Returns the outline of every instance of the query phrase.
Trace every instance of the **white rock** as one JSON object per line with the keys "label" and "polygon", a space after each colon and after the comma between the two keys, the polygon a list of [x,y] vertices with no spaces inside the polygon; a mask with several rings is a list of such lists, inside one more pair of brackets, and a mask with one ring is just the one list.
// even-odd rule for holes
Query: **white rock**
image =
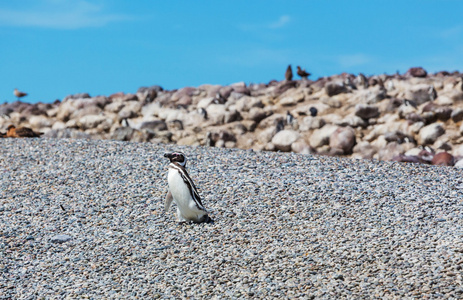
{"label": "white rock", "polygon": [[282,151],[287,152],[291,150],[291,145],[300,137],[299,133],[293,130],[281,130],[272,138],[272,142],[275,146],[276,149]]}
{"label": "white rock", "polygon": [[336,129],[340,127],[334,125],[328,124],[319,129],[315,130],[310,137],[309,142],[310,146],[314,148],[318,148],[327,144],[328,146],[330,137],[336,130]]}
{"label": "white rock", "polygon": [[422,128],[419,132],[419,140],[420,144],[431,144],[435,142],[439,136],[443,135],[445,133],[445,129],[443,127],[440,123],[433,123]]}

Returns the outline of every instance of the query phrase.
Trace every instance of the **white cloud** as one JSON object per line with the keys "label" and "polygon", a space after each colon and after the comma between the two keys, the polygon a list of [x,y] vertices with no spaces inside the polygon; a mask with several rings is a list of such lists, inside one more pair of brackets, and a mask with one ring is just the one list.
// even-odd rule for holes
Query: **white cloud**
{"label": "white cloud", "polygon": [[112,22],[132,19],[128,15],[105,13],[103,5],[98,5],[85,1],[74,1],[48,0],[28,9],[18,10],[0,8],[0,26],[4,25],[8,26],[23,27],[37,27],[59,29],[76,29],[88,27],[100,27]]}
{"label": "white cloud", "polygon": [[267,27],[273,29],[284,27],[285,25],[291,21],[291,17],[287,15],[283,15],[275,22],[268,25]]}

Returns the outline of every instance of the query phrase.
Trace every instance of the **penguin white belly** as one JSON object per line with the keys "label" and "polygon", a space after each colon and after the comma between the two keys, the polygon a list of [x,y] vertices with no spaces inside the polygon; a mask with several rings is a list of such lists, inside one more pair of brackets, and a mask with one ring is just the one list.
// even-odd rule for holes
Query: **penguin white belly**
{"label": "penguin white belly", "polygon": [[182,215],[182,216],[178,216],[180,220],[182,217],[190,220],[197,220],[207,212],[199,209],[196,204],[190,193],[190,191],[186,183],[184,182],[182,177],[176,169],[170,169],[168,175],[168,179],[169,189],[172,195],[174,201],[178,207]]}

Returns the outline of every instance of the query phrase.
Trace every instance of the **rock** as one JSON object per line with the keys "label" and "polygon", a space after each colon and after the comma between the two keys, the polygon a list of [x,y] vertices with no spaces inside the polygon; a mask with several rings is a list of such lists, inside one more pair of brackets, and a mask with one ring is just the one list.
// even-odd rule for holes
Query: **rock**
{"label": "rock", "polygon": [[224,116],[224,123],[226,124],[231,123],[233,122],[242,120],[241,114],[237,111],[235,110],[231,110],[233,111],[226,111],[225,115]]}
{"label": "rock", "polygon": [[375,86],[368,89],[356,91],[349,100],[349,103],[354,103],[373,104],[377,103],[381,101],[386,98],[386,94],[387,95],[385,90],[379,86]]}
{"label": "rock", "polygon": [[43,137],[50,138],[62,138],[81,139],[90,139],[91,137],[90,135],[84,132],[72,129],[66,128],[64,129],[53,129],[44,134]]}
{"label": "rock", "polygon": [[138,99],[139,99],[145,102],[146,103],[151,103],[157,96],[158,92],[162,91],[162,87],[158,86],[153,86],[149,87],[141,87],[138,89],[136,94]]}
{"label": "rock", "polygon": [[118,92],[113,94],[108,97],[112,102],[115,101],[123,101],[121,102],[130,101],[137,101],[139,100],[137,96],[138,95],[127,93],[129,94],[126,94],[122,92]]}
{"label": "rock", "polygon": [[227,111],[225,106],[220,104],[211,104],[206,108],[208,118],[213,124],[218,125],[224,124],[225,115]]}
{"label": "rock", "polygon": [[393,158],[402,154],[405,152],[403,148],[399,143],[395,142],[390,142],[392,143],[388,143],[385,147],[379,148],[377,155],[380,160],[392,160]]}
{"label": "rock", "polygon": [[348,115],[344,118],[340,120],[335,120],[333,123],[336,125],[345,127],[348,126],[356,128],[359,127],[365,128],[368,126],[368,122],[366,120],[359,117],[353,114],[349,115]]}
{"label": "rock", "polygon": [[302,131],[308,131],[314,129],[318,129],[324,126],[326,123],[323,118],[319,117],[316,117],[308,116],[303,118],[299,125],[299,130]]}
{"label": "rock", "polygon": [[304,101],[304,93],[300,91],[297,92],[292,94],[284,97],[281,100],[280,98],[279,104],[283,106],[291,106],[295,105],[300,102]]}
{"label": "rock", "polygon": [[137,101],[127,101],[126,103],[125,101],[125,106],[119,111],[118,116],[120,120],[127,118],[129,119],[138,117],[141,111],[142,103]]}
{"label": "rock", "polygon": [[433,123],[422,128],[419,132],[419,140],[420,144],[426,145],[427,144],[433,144],[437,139],[437,138],[445,133],[445,130],[441,124],[437,123]]}
{"label": "rock", "polygon": [[69,241],[73,238],[71,236],[64,234],[60,234],[62,235],[56,235],[50,238],[50,242],[53,243],[64,243]]}
{"label": "rock", "polygon": [[180,139],[177,141],[177,145],[186,145],[191,146],[195,145],[198,146],[199,144],[199,142],[197,138],[193,135],[189,135],[189,136],[184,137]]}
{"label": "rock", "polygon": [[419,84],[411,86],[411,88],[406,91],[405,96],[406,99],[414,101],[417,105],[420,105],[424,103],[429,101],[433,101],[437,97],[437,93],[432,85],[424,84]]}
{"label": "rock", "polygon": [[322,146],[330,144],[329,143],[330,137],[339,127],[334,125],[328,124],[321,128],[314,131],[310,137],[309,142],[310,146],[316,149]]}
{"label": "rock", "polygon": [[384,137],[388,143],[393,142],[397,142],[398,144],[409,143],[415,143],[415,141],[413,137],[405,134],[400,131],[389,131],[391,132],[386,132],[384,135]]}
{"label": "rock", "polygon": [[136,130],[130,127],[119,127],[111,134],[110,139],[114,140],[123,141],[130,141],[135,131]]}
{"label": "rock", "polygon": [[297,81],[292,81],[283,80],[276,85],[273,90],[273,97],[277,97],[292,88],[295,88],[297,84]]}
{"label": "rock", "polygon": [[101,124],[106,122],[109,123],[109,120],[103,115],[89,115],[81,118],[77,121],[77,126],[84,130],[89,129],[95,128]]}
{"label": "rock", "polygon": [[343,93],[347,92],[347,88],[345,86],[343,82],[330,82],[325,85],[325,93],[330,97]]}
{"label": "rock", "polygon": [[178,90],[172,94],[171,99],[172,102],[176,102],[180,100],[183,96],[186,96],[191,97],[196,90],[196,88],[192,87],[185,87]]}
{"label": "rock", "polygon": [[454,166],[455,167],[461,169],[459,168],[463,169],[463,159],[461,159],[457,161]]}
{"label": "rock", "polygon": [[207,97],[202,99],[198,102],[197,107],[198,108],[204,108],[204,109],[208,107],[208,106],[214,102],[214,97]]}
{"label": "rock", "polygon": [[356,142],[355,132],[353,128],[349,127],[339,127],[334,131],[329,140],[329,145],[331,149],[341,150],[339,151],[343,154],[350,154]]}
{"label": "rock", "polygon": [[264,109],[257,107],[252,107],[247,115],[246,119],[251,120],[252,120],[258,124],[259,122],[268,117],[273,113],[270,111],[265,111]]}
{"label": "rock", "polygon": [[372,146],[369,142],[365,141],[361,141],[355,145],[352,150],[354,157],[364,159],[372,159],[373,157],[376,153],[376,148]]}
{"label": "rock", "polygon": [[454,101],[449,97],[445,95],[441,95],[436,98],[434,102],[438,105],[447,106],[453,105]]}
{"label": "rock", "polygon": [[99,107],[95,105],[88,105],[90,106],[86,106],[81,109],[75,110],[70,116],[71,119],[78,119],[85,116],[90,115],[99,115],[103,110]]}
{"label": "rock", "polygon": [[274,144],[276,149],[285,152],[287,152],[291,150],[291,146],[299,137],[299,133],[293,130],[282,130],[275,134],[275,135],[272,139],[272,144]]}
{"label": "rock", "polygon": [[368,83],[368,79],[361,73],[360,72],[356,78],[355,78],[353,82],[357,88],[361,87],[362,88],[368,88],[369,84]]}
{"label": "rock", "polygon": [[182,107],[187,107],[191,105],[192,103],[193,102],[191,97],[187,95],[183,95],[176,103],[177,106]]}
{"label": "rock", "polygon": [[452,109],[448,107],[439,106],[432,102],[428,102],[422,109],[422,112],[432,112],[436,118],[443,121],[448,121],[446,120],[450,119],[452,113]]}
{"label": "rock", "polygon": [[219,92],[220,97],[225,98],[223,99],[228,99],[233,91],[234,90],[233,87],[229,86],[225,86],[221,88],[220,87],[218,94]]}
{"label": "rock", "polygon": [[165,121],[161,120],[154,120],[150,121],[146,121],[142,122],[140,126],[140,130],[147,130],[154,131],[154,132],[167,130],[167,125]]}
{"label": "rock", "polygon": [[454,164],[454,158],[450,153],[446,152],[442,152],[435,154],[431,162],[432,165],[451,166],[455,165]]}
{"label": "rock", "polygon": [[392,162],[393,161],[405,163],[424,163],[424,162],[420,157],[412,155],[400,154],[398,154],[392,158]]}
{"label": "rock", "polygon": [[298,140],[292,143],[291,146],[291,151],[296,153],[303,154],[309,154],[313,153],[313,152],[309,145],[302,139],[298,139]]}
{"label": "rock", "polygon": [[29,125],[30,125],[32,129],[38,130],[40,129],[52,127],[53,123],[53,121],[46,117],[41,115],[40,116],[34,115],[29,118]]}
{"label": "rock", "polygon": [[425,70],[421,67],[411,67],[405,74],[405,76],[407,76],[423,78],[427,76],[427,71]]}
{"label": "rock", "polygon": [[80,99],[91,98],[89,94],[87,93],[79,93],[75,94],[66,96],[63,100],[63,102],[69,99]]}
{"label": "rock", "polygon": [[459,122],[463,120],[463,108],[457,108],[453,110],[451,114],[451,118],[455,123]]}
{"label": "rock", "polygon": [[364,119],[375,118],[379,116],[379,109],[378,107],[373,105],[357,104],[355,107],[355,115],[359,117]]}
{"label": "rock", "polygon": [[117,102],[113,102],[105,106],[105,111],[113,113],[117,113],[125,106],[123,102],[119,101],[115,101]]}

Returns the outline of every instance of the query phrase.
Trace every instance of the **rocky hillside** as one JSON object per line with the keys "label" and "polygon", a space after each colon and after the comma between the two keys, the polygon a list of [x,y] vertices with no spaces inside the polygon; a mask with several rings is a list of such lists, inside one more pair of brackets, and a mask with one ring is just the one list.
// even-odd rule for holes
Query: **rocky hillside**
{"label": "rocky hillside", "polygon": [[17,102],[0,106],[0,127],[4,132],[9,124],[28,127],[44,133],[44,137],[55,138],[77,138],[108,139],[160,143],[175,143],[179,145],[205,145],[219,147],[275,151],[287,151],[333,155],[341,155],[357,158],[429,163],[462,166],[463,143],[463,74],[458,72],[429,74],[422,68],[412,68],[404,74],[366,76],[362,75],[342,74],[315,80],[288,80],[257,84],[236,83],[226,86],[204,84],[198,87],[185,87],[178,90],[164,90],[161,86],[142,87],[134,94],[116,93],[108,96],[72,95],[52,104],[29,104]]}

